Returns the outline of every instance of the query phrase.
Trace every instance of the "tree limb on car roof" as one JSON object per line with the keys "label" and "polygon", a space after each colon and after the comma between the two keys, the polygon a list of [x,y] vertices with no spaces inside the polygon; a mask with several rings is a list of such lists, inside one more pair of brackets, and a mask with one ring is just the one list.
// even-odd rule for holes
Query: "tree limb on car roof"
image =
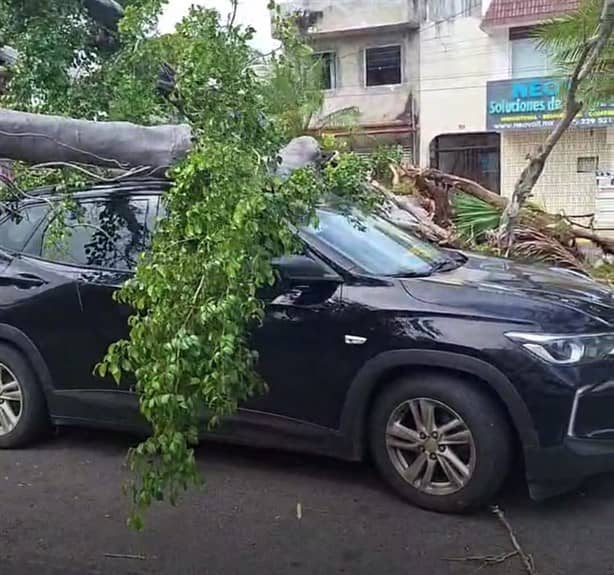
{"label": "tree limb on car roof", "polygon": [[142,126],[126,122],[99,122],[5,110],[0,109],[0,158],[35,164],[58,162],[93,165],[105,168],[131,169],[147,166],[161,172],[185,157],[192,144],[192,132],[188,125]]}

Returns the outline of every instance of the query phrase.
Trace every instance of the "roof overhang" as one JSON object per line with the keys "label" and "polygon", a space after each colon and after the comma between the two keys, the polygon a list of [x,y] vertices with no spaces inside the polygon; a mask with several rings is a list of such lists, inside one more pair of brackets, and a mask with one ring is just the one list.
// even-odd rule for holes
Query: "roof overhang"
{"label": "roof overhang", "polygon": [[413,31],[417,30],[420,26],[415,22],[402,22],[404,23],[391,24],[369,27],[364,26],[353,28],[349,28],[337,30],[325,30],[321,31],[315,30],[311,30],[307,33],[307,37],[314,40],[338,38],[343,37],[359,36],[367,34],[372,35]]}

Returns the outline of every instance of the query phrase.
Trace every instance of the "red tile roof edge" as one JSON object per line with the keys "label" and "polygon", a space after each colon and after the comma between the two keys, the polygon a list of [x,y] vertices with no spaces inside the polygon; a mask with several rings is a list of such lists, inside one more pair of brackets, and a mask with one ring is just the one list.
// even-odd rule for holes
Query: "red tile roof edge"
{"label": "red tile roof edge", "polygon": [[562,14],[569,12],[578,8],[580,4],[580,0],[492,0],[492,1],[483,19],[482,24],[489,27],[497,26],[514,25],[525,23],[537,23]]}

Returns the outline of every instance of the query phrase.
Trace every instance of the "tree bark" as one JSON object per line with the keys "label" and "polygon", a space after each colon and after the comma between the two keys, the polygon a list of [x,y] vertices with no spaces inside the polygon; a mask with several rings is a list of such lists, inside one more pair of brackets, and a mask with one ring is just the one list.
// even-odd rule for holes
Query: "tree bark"
{"label": "tree bark", "polygon": [[130,169],[148,167],[154,172],[161,172],[182,159],[191,148],[191,128],[187,125],[168,125],[147,127],[124,122],[98,122],[4,110],[0,109],[0,158],[21,161],[31,164],[39,164],[59,162],[90,165],[106,168]]}
{"label": "tree bark", "polygon": [[581,84],[591,72],[606,47],[614,29],[614,0],[603,0],[603,4],[600,18],[595,35],[587,41],[580,54],[570,80],[566,100],[564,116],[558,123],[543,145],[529,155],[527,164],[516,183],[511,200],[503,212],[499,234],[500,245],[508,253],[514,240],[514,228],[522,207],[532,192],[544,169],[546,162],[554,148],[582,108],[582,102],[577,101],[577,93]]}
{"label": "tree bark", "polygon": [[116,30],[119,22],[124,15],[124,11],[121,5],[114,0],[84,0],[84,4],[92,19],[105,28],[112,30]]}
{"label": "tree bark", "polygon": [[452,188],[468,193],[497,208],[504,209],[508,203],[507,199],[491,191],[472,180],[446,173],[433,169],[413,170],[411,168],[405,171],[412,177],[422,176],[423,178],[432,180],[436,183],[445,187]]}
{"label": "tree bark", "polygon": [[416,200],[409,197],[397,196],[377,181],[371,181],[370,184],[385,197],[386,203],[383,207],[383,215],[394,224],[401,228],[416,233],[421,237],[428,240],[442,244],[449,244],[451,240],[451,235],[449,231],[438,225],[431,220],[427,212],[417,204]]}
{"label": "tree bark", "polygon": [[591,230],[572,225],[571,232],[575,238],[585,239],[590,241],[602,249],[605,253],[614,254],[614,238],[610,238],[602,236]]}

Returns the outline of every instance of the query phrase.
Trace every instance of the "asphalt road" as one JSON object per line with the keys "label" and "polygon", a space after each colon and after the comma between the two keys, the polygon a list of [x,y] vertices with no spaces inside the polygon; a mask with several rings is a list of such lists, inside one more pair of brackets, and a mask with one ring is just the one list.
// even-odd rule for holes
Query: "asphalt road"
{"label": "asphalt road", "polygon": [[[384,487],[369,466],[336,462],[323,458],[206,444],[197,453],[207,486],[185,497],[177,508],[158,506],[148,515],[145,533],[132,533],[125,525],[126,502],[120,487],[127,475],[123,463],[126,450],[134,439],[129,436],[73,429],[27,451],[0,452],[0,575],[136,575],[147,574],[190,575],[363,574],[368,575],[475,574],[481,564],[446,560],[477,555],[497,555],[513,550],[506,530],[490,512],[467,517],[444,516],[421,511],[402,503]],[[519,478],[510,482],[499,501],[525,551],[533,555],[538,572],[543,575],[567,574],[602,575],[614,572],[614,476],[606,476],[590,481],[580,492],[538,506],[530,501]],[[478,570],[489,575],[525,573],[522,563],[516,556],[500,564]],[[302,517],[297,516],[297,503],[301,503]]]}

